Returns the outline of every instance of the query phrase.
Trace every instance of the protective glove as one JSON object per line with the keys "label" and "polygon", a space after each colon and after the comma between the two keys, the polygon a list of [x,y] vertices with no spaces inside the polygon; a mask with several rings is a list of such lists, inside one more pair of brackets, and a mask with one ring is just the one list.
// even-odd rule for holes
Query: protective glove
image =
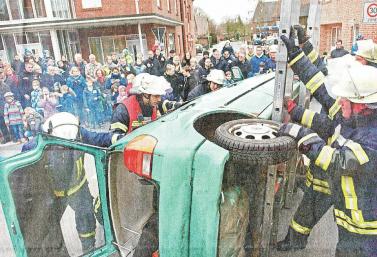
{"label": "protective glove", "polygon": [[296,140],[298,141],[300,139],[299,134],[300,130],[304,128],[303,127],[299,125],[291,123],[285,123],[287,124],[282,124],[279,128],[278,132],[278,136],[287,136],[291,137]]}
{"label": "protective glove", "polygon": [[306,33],[306,32],[301,25],[295,25],[294,28],[297,32],[298,41],[300,45],[303,44],[309,40],[309,38]]}
{"label": "protective glove", "polygon": [[[323,141],[318,135],[311,130],[309,129],[296,124],[288,123],[286,124],[282,124],[279,129],[278,134],[278,136],[289,136],[295,139],[296,142],[298,142],[298,149],[301,153],[306,154],[311,148],[313,144],[318,143],[322,143]],[[305,139],[302,139],[307,136],[311,135]]]}
{"label": "protective glove", "polygon": [[291,28],[290,37],[288,38],[284,35],[283,35],[280,37],[283,42],[286,46],[289,60],[291,60],[298,56],[302,51],[295,43],[295,34],[293,28]]}

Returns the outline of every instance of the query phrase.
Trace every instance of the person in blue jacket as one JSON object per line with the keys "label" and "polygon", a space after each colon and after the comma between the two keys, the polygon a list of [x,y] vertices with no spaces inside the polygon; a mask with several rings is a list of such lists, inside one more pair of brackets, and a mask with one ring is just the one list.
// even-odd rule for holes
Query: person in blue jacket
{"label": "person in blue jacket", "polygon": [[[251,71],[253,75],[256,74],[258,74],[260,71],[260,63],[265,63],[267,62],[269,58],[264,55],[263,52],[262,46],[257,46],[256,49],[255,55],[250,59]],[[250,77],[250,76],[251,75],[247,76]]]}

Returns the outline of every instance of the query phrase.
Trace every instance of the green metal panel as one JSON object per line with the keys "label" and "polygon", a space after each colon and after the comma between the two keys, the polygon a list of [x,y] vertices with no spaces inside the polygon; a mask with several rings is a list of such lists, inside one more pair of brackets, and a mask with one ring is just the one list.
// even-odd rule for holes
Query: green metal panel
{"label": "green metal panel", "polygon": [[195,154],[193,169],[194,169],[192,201],[190,223],[190,257],[217,257],[218,228],[219,218],[219,202],[223,178],[224,166],[229,157],[229,152],[226,150],[208,141],[206,141]]}
{"label": "green metal panel", "polygon": [[23,257],[27,255],[19,223],[17,219],[16,210],[13,199],[10,186],[8,182],[8,177],[14,171],[20,168],[25,167],[40,160],[43,154],[44,148],[48,145],[59,145],[76,149],[85,152],[94,156],[97,174],[98,185],[99,189],[104,222],[105,244],[104,246],[97,250],[87,254],[86,256],[107,256],[117,251],[112,243],[113,239],[109,216],[109,211],[107,205],[106,187],[105,168],[104,164],[106,160],[106,151],[103,149],[81,144],[77,142],[64,140],[59,138],[38,135],[38,144],[36,148],[30,151],[18,154],[2,161],[0,161],[0,199],[3,205],[5,215],[8,229],[10,232],[15,231],[10,236],[17,256]]}

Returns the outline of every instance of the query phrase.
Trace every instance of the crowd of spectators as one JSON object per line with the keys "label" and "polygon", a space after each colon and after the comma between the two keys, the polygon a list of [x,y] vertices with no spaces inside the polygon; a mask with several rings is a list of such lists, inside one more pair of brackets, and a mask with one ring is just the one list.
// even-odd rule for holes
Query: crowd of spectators
{"label": "crowd of spectators", "polygon": [[148,52],[147,58],[143,60],[142,55],[131,56],[126,48],[120,53],[113,53],[105,58],[105,63],[98,62],[95,55],[90,54],[86,61],[78,52],[74,57],[73,62],[69,62],[64,55],[57,61],[50,57],[41,57],[37,54],[29,52],[22,56],[16,55],[10,63],[0,60],[0,115],[1,143],[5,143],[10,141],[21,142],[25,140],[25,135],[32,136],[39,132],[44,120],[57,112],[69,112],[79,117],[82,124],[94,129],[100,128],[110,120],[114,107],[128,97],[135,76],[141,73],[147,73],[158,76],[163,76],[171,85],[173,92],[168,96],[169,100],[178,101],[186,101],[189,92],[204,82],[212,69],[216,69],[224,71],[226,78],[224,85],[230,85],[237,81],[260,74],[276,70],[275,58],[276,47],[253,46],[234,51],[228,41],[222,49],[213,49],[210,54],[207,50],[200,59],[186,52],[181,58],[172,50],[165,56],[157,46]]}

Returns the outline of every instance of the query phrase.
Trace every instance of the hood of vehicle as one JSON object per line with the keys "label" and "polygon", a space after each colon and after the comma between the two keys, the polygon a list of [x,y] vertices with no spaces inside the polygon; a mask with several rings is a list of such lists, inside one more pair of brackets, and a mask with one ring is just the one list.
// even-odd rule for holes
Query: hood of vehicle
{"label": "hood of vehicle", "polygon": [[188,130],[193,130],[193,125],[196,120],[204,115],[216,112],[237,112],[248,115],[264,113],[272,106],[274,87],[274,79],[275,75],[272,73],[244,80],[231,87],[225,87],[221,89],[202,96],[190,102],[171,113],[162,117],[161,118],[134,131],[118,142],[111,148],[121,150],[128,141],[138,135],[145,134],[155,136],[159,141],[168,135],[167,140],[173,140],[177,142],[177,137],[184,137],[187,141]]}

